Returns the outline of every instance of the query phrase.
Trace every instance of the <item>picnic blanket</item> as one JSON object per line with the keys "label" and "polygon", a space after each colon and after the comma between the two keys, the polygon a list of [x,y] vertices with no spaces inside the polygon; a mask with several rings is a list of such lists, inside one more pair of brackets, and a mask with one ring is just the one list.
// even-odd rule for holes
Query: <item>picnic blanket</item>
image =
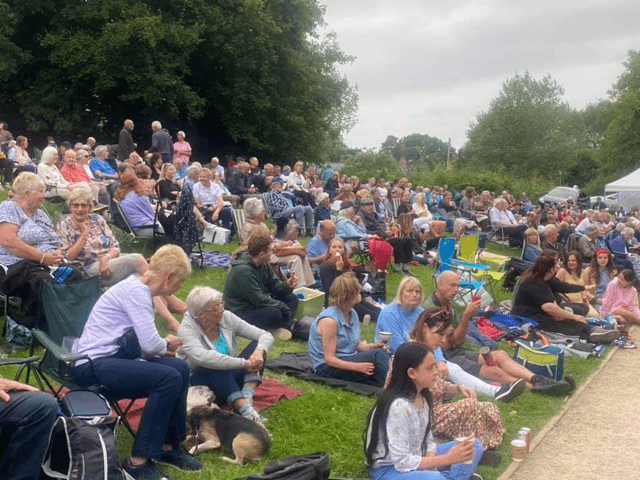
{"label": "picnic blanket", "polygon": [[222,253],[218,251],[203,251],[201,252],[195,252],[190,254],[190,260],[193,265],[213,267],[214,268],[229,269],[231,262],[231,254],[227,253]]}
{"label": "picnic blanket", "polygon": [[[307,392],[293,388],[273,379],[263,379],[263,381],[256,390],[253,399],[254,407],[258,410],[263,410],[271,406],[282,399],[292,399]],[[146,405],[146,399],[137,399],[127,413],[126,417],[134,431],[137,431],[143,410]],[[122,400],[118,402],[123,409],[128,405],[129,400]]]}
{"label": "picnic blanket", "polygon": [[379,394],[383,388],[374,386],[336,379],[328,378],[317,375],[313,372],[311,359],[306,351],[301,353],[283,353],[279,358],[273,359],[267,359],[265,367],[273,371],[279,373],[284,373],[298,377],[307,380],[323,383],[331,386],[338,387],[363,395],[372,395]]}

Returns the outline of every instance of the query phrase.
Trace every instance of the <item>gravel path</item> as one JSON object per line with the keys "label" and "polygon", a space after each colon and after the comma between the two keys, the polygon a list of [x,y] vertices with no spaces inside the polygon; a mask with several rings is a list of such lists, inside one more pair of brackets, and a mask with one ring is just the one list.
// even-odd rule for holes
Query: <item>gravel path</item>
{"label": "gravel path", "polygon": [[[574,396],[556,423],[538,434],[534,441],[533,449],[522,464],[512,464],[498,480],[557,480],[596,479],[601,480],[640,479],[640,459],[638,455],[640,441],[640,350],[615,349],[607,361],[585,384]],[[634,331],[637,340],[638,328]]]}

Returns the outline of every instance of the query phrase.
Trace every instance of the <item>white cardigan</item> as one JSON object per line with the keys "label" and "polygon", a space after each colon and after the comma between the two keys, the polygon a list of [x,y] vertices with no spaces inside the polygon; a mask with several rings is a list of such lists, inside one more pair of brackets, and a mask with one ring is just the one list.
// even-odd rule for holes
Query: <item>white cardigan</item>
{"label": "white cardigan", "polygon": [[243,359],[236,357],[237,351],[236,335],[251,340],[255,340],[259,343],[256,348],[262,348],[266,353],[273,343],[273,336],[268,332],[258,328],[246,322],[231,312],[225,310],[219,328],[229,347],[230,351],[229,355],[222,354],[215,350],[213,344],[206,336],[198,321],[191,316],[188,312],[184,315],[182,323],[178,331],[178,335],[182,341],[182,345],[177,352],[178,357],[186,360],[191,370],[200,367],[215,370],[237,370],[243,368]]}

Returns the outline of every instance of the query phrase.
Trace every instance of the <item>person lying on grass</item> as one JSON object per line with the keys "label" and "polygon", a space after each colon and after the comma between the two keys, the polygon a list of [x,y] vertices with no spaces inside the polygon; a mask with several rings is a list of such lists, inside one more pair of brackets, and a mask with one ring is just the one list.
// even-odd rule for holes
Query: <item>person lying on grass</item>
{"label": "person lying on grass", "polygon": [[370,344],[360,339],[360,322],[354,306],[360,302],[362,287],[353,273],[349,272],[338,276],[332,284],[329,294],[329,306],[322,311],[311,325],[310,330],[308,348],[314,371],[317,375],[354,382],[379,386],[383,386],[388,370],[389,356],[382,341]]}
{"label": "person lying on grass", "polygon": [[471,427],[463,440],[444,443],[436,446],[433,436],[430,411],[434,408],[430,389],[438,379],[436,361],[431,349],[425,345],[417,343],[405,343],[398,349],[394,358],[394,365],[390,380],[368,417],[365,446],[365,455],[371,477],[375,480],[415,479],[442,480],[451,479],[464,480],[472,478],[483,453],[482,442],[473,436]]}

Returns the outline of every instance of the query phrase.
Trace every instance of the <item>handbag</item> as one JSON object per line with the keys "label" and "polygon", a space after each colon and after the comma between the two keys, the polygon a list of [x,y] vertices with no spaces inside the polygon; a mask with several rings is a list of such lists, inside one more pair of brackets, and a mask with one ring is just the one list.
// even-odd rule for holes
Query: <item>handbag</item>
{"label": "handbag", "polygon": [[264,474],[256,474],[238,478],[235,480],[329,480],[330,472],[329,455],[325,452],[317,452],[312,454],[287,456],[274,461],[267,465],[264,469]]}

